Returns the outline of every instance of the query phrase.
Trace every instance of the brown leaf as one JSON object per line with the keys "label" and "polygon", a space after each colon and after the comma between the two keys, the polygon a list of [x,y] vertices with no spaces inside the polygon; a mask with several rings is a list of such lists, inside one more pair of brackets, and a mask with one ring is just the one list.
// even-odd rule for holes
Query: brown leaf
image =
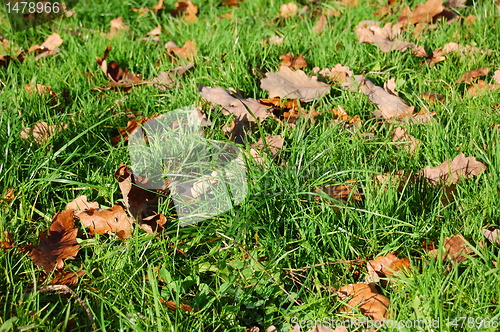
{"label": "brown leaf", "polygon": [[298,7],[296,3],[290,2],[291,3],[281,5],[280,8],[280,12],[279,16],[281,17],[288,18],[296,16],[298,12]]}
{"label": "brown leaf", "polygon": [[54,276],[55,277],[49,281],[53,285],[59,285],[74,286],[78,284],[79,278],[85,274],[86,273],[81,270],[79,270],[75,272],[63,272],[55,271]]}
{"label": "brown leaf", "polygon": [[273,36],[271,36],[271,37],[263,41],[262,44],[264,47],[266,44],[273,45],[280,45],[283,43],[284,39],[283,37]]}
{"label": "brown leaf", "polygon": [[422,95],[422,99],[433,103],[437,101],[442,102],[446,99],[445,98],[443,95],[435,93],[428,92],[424,92]]}
{"label": "brown leaf", "polygon": [[112,47],[108,45],[104,53],[103,58],[96,57],[96,62],[101,68],[106,77],[112,81],[108,83],[108,88],[96,88],[99,90],[107,90],[117,88],[124,90],[125,92],[129,92],[133,86],[144,84],[150,84],[152,82],[142,81],[141,75],[129,73],[127,69],[123,71],[115,61],[111,61],[108,65],[107,61],[107,57]]}
{"label": "brown leaf", "polygon": [[35,58],[35,60],[51,55],[53,55],[61,51],[56,47],[58,47],[63,43],[63,39],[61,39],[60,35],[56,33],[55,33],[47,37],[47,38],[41,46],[37,45],[34,45],[29,48],[28,52],[32,52],[36,51],[37,55],[38,54]]}
{"label": "brown leaf", "polygon": [[178,47],[174,41],[169,41],[164,45],[172,59],[177,58],[186,60],[192,62],[197,54],[196,42],[188,40],[182,47]]}
{"label": "brown leaf", "polygon": [[401,24],[392,25],[391,23],[386,23],[383,28],[379,28],[380,22],[366,20],[359,23],[356,27],[355,31],[360,43],[371,43],[379,46],[381,51],[385,53],[395,50],[400,51],[404,51],[408,49],[412,50],[413,54],[418,57],[426,57],[427,53],[423,47],[415,45],[414,43],[403,41],[396,39],[401,34]]}
{"label": "brown leaf", "polygon": [[31,84],[25,84],[25,90],[30,94],[36,93],[40,95],[48,95],[56,98],[57,101],[57,94],[52,90],[50,86],[43,85],[41,84],[37,84],[34,86]]}
{"label": "brown leaf", "polygon": [[154,7],[150,8],[146,7],[140,8],[132,8],[131,10],[135,12],[139,12],[140,15],[144,15],[145,14],[149,11],[159,11],[163,10],[164,6],[164,0],[159,0],[157,4]]}
{"label": "brown leaf", "polygon": [[167,89],[171,89],[180,84],[176,79],[181,76],[195,65],[192,61],[186,65],[175,68],[168,71],[161,72],[157,77],[155,77],[151,80],[158,89],[162,91],[166,91]]}
{"label": "brown leaf", "polygon": [[341,287],[337,292],[340,299],[350,298],[346,306],[342,307],[344,311],[350,311],[354,308],[359,308],[362,314],[378,321],[387,319],[389,315],[387,310],[390,302],[389,299],[382,295],[375,292],[368,284],[362,283],[358,283],[356,284],[351,284]]}
{"label": "brown leaf", "polygon": [[[398,142],[409,143],[403,145],[404,149],[409,153],[412,154],[416,153],[417,150],[421,144],[421,141],[420,141],[413,136],[407,133],[406,134],[406,130],[400,127],[397,127],[394,132],[392,139],[393,142]],[[399,144],[398,147],[400,146]]]}
{"label": "brown leaf", "polygon": [[43,121],[38,123],[34,124],[32,128],[29,127],[24,129],[20,134],[22,139],[27,139],[33,137],[35,141],[39,144],[45,144],[54,134],[63,130],[67,128],[67,124],[57,125],[49,125]]}
{"label": "brown leaf", "polygon": [[110,39],[121,34],[122,32],[126,32],[130,30],[130,29],[125,23],[122,17],[118,17],[116,18],[111,20],[110,23],[110,32],[105,36]]}
{"label": "brown leaf", "polygon": [[363,201],[363,193],[361,193],[356,189],[357,184],[357,180],[347,180],[346,184],[342,184],[327,186],[319,186],[315,188],[315,192],[321,191],[325,193],[329,196],[337,200],[342,200],[345,204],[349,199],[353,199],[357,201]]}
{"label": "brown leaf", "polygon": [[198,86],[201,96],[212,103],[220,105],[223,107],[222,114],[227,115],[234,114],[235,118],[234,127],[230,130],[235,134],[234,139],[239,143],[243,143],[246,137],[245,130],[248,129],[251,123],[261,122],[268,117],[276,118],[269,107],[260,103],[256,100],[251,98],[246,99],[234,97],[229,91],[219,87],[212,88],[199,84]]}
{"label": "brown leaf", "polygon": [[330,92],[330,86],[327,84],[322,82],[318,82],[316,76],[309,77],[301,70],[293,71],[287,67],[281,66],[278,73],[267,72],[267,77],[261,80],[261,88],[269,92],[270,98],[277,97],[289,99],[298,99],[305,102],[309,102],[314,100],[318,100]]}
{"label": "brown leaf", "polygon": [[328,25],[328,21],[325,14],[322,14],[319,18],[314,27],[313,28],[313,32],[317,34],[322,34]]}
{"label": "brown leaf", "polygon": [[240,2],[240,0],[223,0],[222,3],[223,5],[231,7],[236,6],[238,6]]}
{"label": "brown leaf", "polygon": [[385,278],[398,275],[398,271],[410,269],[410,263],[409,258],[398,259],[394,253],[390,253],[385,256],[380,256],[372,260],[368,260],[367,268],[369,276],[367,279],[368,282],[378,283],[380,280],[380,278]]}
{"label": "brown leaf", "polygon": [[494,73],[493,78],[495,81],[495,83],[500,84],[500,70],[496,70]]}
{"label": "brown leaf", "polygon": [[427,61],[431,67],[437,63],[445,60],[447,55],[451,53],[458,53],[464,58],[474,56],[478,54],[490,54],[492,50],[482,50],[474,46],[468,45],[464,46],[459,44],[455,42],[450,42],[439,48],[433,51],[432,55]]}
{"label": "brown leaf", "polygon": [[500,84],[491,84],[483,80],[478,80],[478,82],[473,84],[467,88],[467,95],[472,97],[480,93],[491,91],[494,91],[500,89]]}
{"label": "brown leaf", "polygon": [[61,271],[64,267],[63,259],[75,259],[80,247],[76,240],[78,229],[74,227],[74,210],[66,210],[55,215],[52,221],[48,237],[45,232],[41,232],[39,236],[39,246],[25,245],[20,248],[30,256],[34,264],[43,268],[46,273],[50,273],[54,268]]}
{"label": "brown leaf", "polygon": [[12,234],[8,231],[4,231],[4,233],[5,241],[0,241],[0,249],[2,249],[5,251],[7,251],[11,249],[14,245],[14,240]]}
{"label": "brown leaf", "polygon": [[340,64],[336,64],[332,69],[326,68],[318,72],[321,75],[333,81],[341,84],[347,81],[349,77],[355,76],[348,66],[343,66]]}
{"label": "brown leaf", "polygon": [[109,209],[96,209],[92,208],[82,211],[74,216],[79,219],[85,227],[90,227],[91,234],[97,233],[98,234],[116,234],[119,238],[124,239],[132,236],[134,220],[128,216],[124,208],[120,205],[115,205]]}
{"label": "brown leaf", "polygon": [[461,83],[471,84],[475,79],[479,77],[486,76],[489,72],[489,68],[480,68],[482,69],[478,69],[470,71],[465,73],[455,82],[456,84]]}
{"label": "brown leaf", "polygon": [[255,143],[251,144],[252,148],[250,151],[251,156],[252,156],[258,164],[263,164],[265,159],[261,155],[262,150],[266,152],[269,151],[271,158],[275,157],[280,150],[282,150],[284,142],[284,138],[280,135],[271,135],[265,137],[265,145],[263,139],[261,138]]}
{"label": "brown leaf", "polygon": [[423,22],[428,23],[432,22],[433,18],[443,12],[445,8],[442,4],[442,0],[428,0],[425,4],[421,4],[417,5],[413,11],[409,7],[405,7],[402,11],[398,21],[401,24],[405,27],[410,24],[414,24]]}
{"label": "brown leaf", "polygon": [[[441,260],[445,260],[459,263],[464,261],[468,258],[465,256],[474,253],[473,249],[464,238],[461,234],[457,235],[453,235],[452,237],[444,239],[444,249],[442,252]],[[438,248],[433,250],[429,251],[429,255],[434,258],[438,259]]]}
{"label": "brown leaf", "polygon": [[[165,305],[166,305],[168,309],[175,311],[176,310],[179,308],[183,311],[189,312],[193,312],[193,310],[191,306],[184,304],[180,303],[182,304],[178,307],[175,303],[175,302],[171,300],[169,301],[165,301],[162,299],[160,299],[160,302]],[[196,309],[195,311],[197,311]]]}
{"label": "brown leaf", "polygon": [[279,57],[282,61],[281,60],[280,66],[285,66],[297,70],[304,67],[307,67],[307,63],[303,58],[301,53],[298,57],[293,57],[292,53],[289,53],[282,55]]}
{"label": "brown leaf", "polygon": [[181,16],[183,19],[189,23],[193,23],[197,21],[197,19],[198,7],[190,1],[189,0],[187,1],[176,1],[175,4],[175,9],[171,10],[171,12],[170,12],[172,16],[177,17]]}
{"label": "brown leaf", "polygon": [[67,204],[65,208],[65,210],[85,210],[93,208],[94,209],[98,209],[99,207],[99,203],[95,202],[91,202],[91,203],[87,201],[87,196],[83,195],[76,198],[72,201]]}
{"label": "brown leaf", "polygon": [[14,199],[15,198],[14,191],[12,188],[7,188],[7,191],[3,198],[5,200],[10,201]]}
{"label": "brown leaf", "polygon": [[465,2],[466,4],[467,0],[446,0],[446,3],[448,7],[453,8],[461,8],[466,7]]}
{"label": "brown leaf", "polygon": [[429,165],[419,172],[419,175],[428,180],[432,185],[440,184],[444,184],[446,185],[458,183],[461,178],[470,178],[476,176],[487,169],[481,162],[477,161],[475,157],[466,157],[462,152],[451,161],[448,159],[446,160],[438,166],[431,169]]}
{"label": "brown leaf", "polygon": [[[487,238],[490,242],[498,247],[500,247],[500,229],[495,229],[491,230],[487,229],[481,229],[482,234]],[[1,244],[0,246],[1,248]]]}
{"label": "brown leaf", "polygon": [[[152,235],[156,232],[160,232],[164,229],[163,225],[166,221],[165,217],[157,213],[159,196],[160,192],[164,193],[164,196],[168,196],[169,192],[167,188],[168,184],[164,184],[163,188],[154,191],[146,189],[153,187],[150,180],[133,174],[132,170],[123,164],[115,173],[115,178],[119,183],[119,187],[121,191],[125,205],[132,215],[137,221],[139,226]],[[170,199],[170,204],[174,203]]]}
{"label": "brown leaf", "polygon": [[413,114],[414,107],[406,104],[404,100],[398,97],[378,86],[377,86],[363,75],[354,75],[354,77],[348,79],[343,85],[343,87],[350,91],[356,92],[358,91],[368,96],[368,100],[379,107],[379,110],[374,110],[374,117],[381,117],[386,120],[394,118],[404,118]]}
{"label": "brown leaf", "polygon": [[112,145],[116,147],[122,138],[124,138],[124,143],[128,142],[128,140],[131,134],[135,132],[140,125],[149,120],[151,119],[147,117],[146,117],[140,120],[129,120],[127,123],[127,127],[125,128],[119,128],[119,135],[115,136],[111,140]]}

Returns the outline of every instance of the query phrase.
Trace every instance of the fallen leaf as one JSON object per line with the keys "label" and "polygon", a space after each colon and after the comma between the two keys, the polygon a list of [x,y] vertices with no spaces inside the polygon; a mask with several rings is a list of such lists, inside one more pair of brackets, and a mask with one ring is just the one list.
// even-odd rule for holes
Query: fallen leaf
{"label": "fallen leaf", "polygon": [[191,62],[186,65],[175,68],[168,71],[161,72],[157,77],[155,77],[151,80],[158,89],[162,91],[166,91],[167,89],[171,89],[177,86],[181,86],[177,79],[194,66],[194,62]]}
{"label": "fallen leaf", "polygon": [[47,38],[41,46],[37,45],[34,45],[29,48],[28,52],[35,52],[35,50],[38,54],[35,58],[35,60],[51,55],[53,55],[61,51],[56,47],[58,47],[63,43],[63,39],[61,39],[60,35],[56,33],[54,33],[48,37]]}
{"label": "fallen leaf", "polygon": [[124,208],[120,205],[115,205],[109,209],[90,208],[79,212],[74,216],[79,219],[85,227],[89,227],[91,234],[97,233],[98,234],[116,234],[120,239],[125,239],[132,236],[134,220],[128,216]]}
{"label": "fallen leaf", "polygon": [[455,42],[450,42],[441,47],[434,50],[431,57],[426,60],[431,67],[440,62],[445,60],[447,55],[453,53],[458,53],[464,58],[474,56],[478,54],[490,54],[492,50],[482,50],[474,46],[468,45],[464,46]]}
{"label": "fallen leaf", "polygon": [[88,202],[87,199],[86,195],[81,195],[70,202],[66,205],[65,210],[85,210],[93,208],[94,209],[98,209],[99,207],[99,203],[95,202]]}
{"label": "fallen leaf", "polygon": [[[453,235],[452,237],[444,239],[444,247],[442,251],[442,255],[440,259],[443,260],[450,261],[458,263],[465,261],[467,259],[466,255],[470,255],[474,253],[473,249],[464,238],[461,234],[457,235]],[[439,249],[429,250],[429,255],[437,260],[438,256]]]}
{"label": "fallen leaf", "polygon": [[430,183],[433,185],[440,184],[444,184],[446,185],[458,183],[461,178],[471,178],[481,173],[487,169],[481,162],[477,161],[475,157],[466,157],[463,153],[459,153],[451,162],[449,158],[438,166],[431,169],[429,165],[419,172],[419,175],[426,179]]}
{"label": "fallen leaf", "polygon": [[347,305],[343,307],[343,311],[350,311],[357,307],[363,315],[370,317],[375,321],[379,321],[387,319],[389,315],[387,310],[390,302],[389,299],[382,295],[375,292],[368,284],[362,283],[357,283],[355,284],[351,284],[341,287],[337,292],[339,298],[343,300],[349,298]]}
{"label": "fallen leaf", "polygon": [[496,70],[494,73],[493,78],[497,84],[500,84],[500,70]]}
{"label": "fallen leaf", "polygon": [[252,148],[250,150],[250,154],[258,164],[264,164],[265,159],[261,155],[262,152],[269,152],[269,157],[274,158],[278,153],[278,152],[282,150],[284,142],[284,138],[280,135],[270,135],[265,137],[265,141],[261,138],[256,142],[251,144]]}
{"label": "fallen leaf", "polygon": [[110,23],[110,30],[108,34],[106,34],[106,37],[110,39],[120,35],[124,32],[126,32],[130,30],[130,29],[125,23],[122,17],[118,17],[116,18],[111,20]]}
{"label": "fallen leaf", "polygon": [[472,70],[465,73],[455,82],[456,84],[461,83],[471,84],[475,79],[479,77],[486,76],[489,72],[489,68],[482,68],[480,69]]}
{"label": "fallen leaf", "polygon": [[403,99],[389,92],[378,86],[377,86],[363,75],[355,75],[348,79],[343,85],[343,87],[350,91],[356,92],[360,92],[368,96],[368,100],[379,107],[379,109],[374,111],[374,116],[383,118],[385,121],[394,118],[403,118],[413,115],[414,106],[408,106]]}
{"label": "fallen leaf", "polygon": [[422,99],[427,101],[430,102],[435,102],[437,101],[442,102],[446,99],[445,98],[443,95],[437,93],[425,92],[422,95]]}
{"label": "fallen leaf", "polygon": [[[127,165],[122,165],[115,173],[115,179],[118,181],[120,190],[126,207],[137,221],[138,225],[151,235],[163,231],[166,220],[164,216],[157,213],[158,209],[158,203],[160,194],[166,197],[169,195],[168,184],[164,184],[163,188],[156,190],[149,190],[144,188],[152,188],[150,180],[133,174],[132,170]],[[170,207],[174,203],[170,200]]]}
{"label": "fallen leaf", "polygon": [[177,17],[181,16],[185,21],[189,23],[193,23],[197,21],[198,19],[197,15],[198,13],[198,6],[197,6],[190,1],[186,1],[176,1],[175,4],[175,9],[171,10],[171,12],[170,12],[172,16]]}
{"label": "fallen leaf", "polygon": [[39,236],[39,246],[25,245],[21,247],[21,250],[27,253],[31,258],[34,264],[43,268],[46,273],[49,273],[55,269],[60,270],[64,269],[64,259],[74,259],[79,251],[80,245],[78,245],[76,240],[78,229],[74,227],[74,210],[66,210],[55,215],[53,219],[47,236],[45,232],[41,232]]}
{"label": "fallen leaf", "polygon": [[453,8],[461,8],[466,7],[465,3],[466,5],[467,0],[446,0],[446,3],[448,7]]}
{"label": "fallen leaf", "polygon": [[86,273],[81,270],[79,270],[75,272],[63,272],[55,271],[54,276],[49,282],[53,285],[59,285],[74,286],[78,284],[79,278],[85,274]]}
{"label": "fallen leaf", "polygon": [[423,22],[428,23],[432,22],[433,18],[443,12],[445,8],[442,4],[442,0],[428,0],[425,4],[421,4],[417,5],[413,11],[409,7],[405,7],[402,11],[398,21],[401,24],[405,27],[410,24],[414,24]]}
{"label": "fallen leaf", "polygon": [[496,83],[497,84],[491,84],[483,80],[478,80],[478,82],[474,83],[470,86],[468,87],[467,91],[467,95],[471,97],[483,92],[494,91],[500,89],[500,84]]}
{"label": "fallen leaf", "polygon": [[398,276],[398,271],[409,270],[410,268],[410,262],[408,258],[399,259],[394,253],[390,253],[385,256],[380,256],[372,260],[369,260],[367,264],[368,275],[367,280],[368,283],[376,283],[380,282],[380,278],[387,278],[393,276]]}
{"label": "fallen leaf", "polygon": [[129,137],[132,133],[136,131],[138,126],[149,120],[151,118],[146,117],[140,120],[129,120],[127,123],[127,127],[125,128],[120,128],[119,131],[119,135],[116,136],[111,139],[111,143],[115,148],[123,137],[125,143],[128,142]]}
{"label": "fallen leaf", "polygon": [[188,40],[182,47],[178,47],[174,41],[170,41],[165,44],[165,48],[166,48],[168,53],[172,59],[177,58],[183,59],[192,62],[197,54],[196,42]]}
{"label": "fallen leaf", "polygon": [[11,249],[14,245],[14,240],[12,234],[8,231],[3,231],[4,235],[5,241],[0,241],[0,249],[2,249],[5,251],[7,251]]}
{"label": "fallen leaf", "polygon": [[223,0],[222,3],[223,5],[231,7],[236,6],[238,6],[240,2],[240,0]]}
{"label": "fallen leaf", "polygon": [[280,7],[280,13],[279,15],[280,17],[289,18],[296,16],[298,12],[298,5],[292,2],[291,2],[287,4],[282,4]]}
{"label": "fallen leaf", "polygon": [[[363,201],[363,193],[360,193],[357,189],[357,180],[347,180],[345,184],[341,184],[326,186],[320,186],[316,187],[314,191],[317,192],[321,191],[325,193],[329,196],[337,200],[344,201],[342,202],[347,203],[350,198],[356,201]],[[319,200],[319,197],[315,198]]]}
{"label": "fallen leaf", "polygon": [[329,69],[330,68],[326,68],[318,72],[321,75],[333,81],[341,84],[347,81],[349,77],[355,76],[348,66],[343,66],[340,64],[336,64],[333,68]]}
{"label": "fallen leaf", "polygon": [[317,34],[322,34],[328,25],[328,21],[325,14],[322,14],[319,18],[314,27],[313,28],[313,32]]}
{"label": "fallen leaf", "polygon": [[149,11],[159,11],[163,10],[164,6],[164,0],[159,0],[157,4],[154,7],[150,8],[146,7],[140,8],[132,8],[131,10],[135,12],[139,12],[140,15],[144,15],[145,14]]}
{"label": "fallen leaf", "polygon": [[3,198],[3,200],[11,201],[15,198],[14,191],[12,188],[7,188],[7,191]]}
{"label": "fallen leaf", "polygon": [[[500,229],[495,229],[491,230],[487,229],[481,229],[482,234],[487,238],[490,242],[498,247],[500,247]],[[1,248],[1,244],[0,246]]]}
{"label": "fallen leaf", "polygon": [[267,39],[262,42],[263,46],[267,45],[265,44],[274,45],[281,45],[283,43],[284,39],[283,37],[273,36],[271,36],[271,37]]}
{"label": "fallen leaf", "polygon": [[289,53],[282,55],[279,57],[282,61],[281,60],[280,66],[285,66],[297,70],[304,67],[307,67],[307,63],[303,58],[301,53],[298,57],[293,57],[292,53]]}
{"label": "fallen leaf", "polygon": [[179,306],[176,305],[174,301],[165,301],[162,299],[160,299],[160,302],[165,305],[167,306],[167,308],[174,311],[178,309],[178,308],[182,310],[183,311],[190,312],[194,312],[197,310],[193,311],[193,310],[191,306],[184,304],[180,303],[182,304]]}
{"label": "fallen leaf", "polygon": [[32,128],[29,127],[24,129],[20,134],[22,139],[27,139],[33,137],[37,143],[42,145],[48,142],[51,137],[57,133],[67,128],[67,124],[57,125],[49,125],[43,121],[34,124]]}
{"label": "fallen leaf", "polygon": [[[410,154],[414,154],[420,146],[423,143],[417,139],[413,136],[407,133],[406,134],[406,130],[400,127],[397,127],[394,132],[394,133],[392,137],[392,142],[395,142],[408,143],[403,145],[404,149]],[[399,144],[398,147],[400,146]]]}
{"label": "fallen leaf", "polygon": [[261,80],[261,88],[269,92],[270,98],[277,97],[289,99],[293,99],[297,98],[302,101],[307,102],[320,99],[330,92],[330,85],[322,82],[319,82],[315,76],[309,77],[301,70],[293,71],[287,67],[281,66],[278,73],[267,72],[267,77]]}
{"label": "fallen leaf", "polygon": [[216,87],[212,88],[198,84],[200,95],[208,101],[223,106],[222,114],[227,115],[234,114],[235,118],[234,126],[231,130],[237,143],[243,143],[245,140],[246,134],[245,132],[249,127],[253,123],[261,122],[268,117],[277,118],[272,112],[270,107],[262,104],[256,100],[251,98],[246,98],[236,97],[227,90],[220,87]]}
{"label": "fallen leaf", "polygon": [[410,49],[415,56],[420,57],[426,57],[427,54],[424,48],[413,43],[396,39],[401,33],[401,24],[392,25],[391,23],[386,23],[383,28],[379,28],[380,22],[374,21],[366,20],[359,23],[356,27],[355,31],[360,43],[371,43],[379,46],[380,50],[385,53],[396,50],[399,51],[403,51]]}

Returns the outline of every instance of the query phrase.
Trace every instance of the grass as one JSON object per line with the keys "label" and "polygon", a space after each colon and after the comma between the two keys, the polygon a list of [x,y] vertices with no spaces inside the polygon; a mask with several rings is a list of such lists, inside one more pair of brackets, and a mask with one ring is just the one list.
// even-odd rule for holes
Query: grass
{"label": "grass", "polygon": [[[191,24],[169,15],[169,10],[140,16],[130,8],[153,7],[156,1],[111,1],[80,1],[73,16],[12,35],[4,13],[0,18],[0,32],[16,47],[27,49],[56,31],[64,40],[60,53],[35,61],[31,55],[0,70],[0,147],[0,194],[5,195],[8,188],[14,189],[15,199],[0,202],[0,231],[11,231],[18,245],[38,242],[38,235],[49,228],[52,217],[80,194],[109,208],[121,195],[113,175],[120,164],[130,163],[126,145],[112,146],[109,139],[128,123],[125,110],[134,109],[141,117],[203,103],[195,84],[237,89],[246,97],[263,98],[268,96],[259,86],[263,71],[277,71],[282,53],[303,54],[310,67],[349,66],[356,74],[364,73],[379,86],[390,77],[397,78],[399,95],[418,110],[426,103],[419,96],[428,91],[444,94],[445,102],[431,107],[438,115],[428,124],[406,126],[408,131],[423,143],[417,154],[410,155],[391,141],[393,125],[381,124],[371,116],[375,107],[362,95],[333,86],[330,95],[311,105],[321,112],[342,105],[350,115],[358,114],[362,120],[360,132],[373,132],[373,141],[344,129],[327,111],[314,121],[299,121],[294,128],[267,121],[261,128],[266,135],[280,134],[287,140],[279,162],[247,165],[249,193],[245,202],[216,217],[181,229],[173,221],[162,236],[150,236],[138,228],[126,242],[110,236],[82,237],[78,258],[66,261],[66,270],[87,272],[73,289],[93,314],[98,331],[242,331],[255,325],[263,330],[272,324],[286,332],[299,320],[305,328],[309,320],[348,319],[339,309],[344,304],[332,290],[364,280],[367,260],[396,251],[399,257],[410,257],[412,272],[379,290],[390,299],[393,321],[440,319],[441,325],[433,330],[450,331],[477,330],[477,325],[460,317],[498,319],[500,291],[498,247],[488,246],[480,230],[486,225],[500,226],[500,132],[489,125],[500,121],[498,90],[467,97],[464,84],[453,84],[463,72],[479,68],[500,69],[500,29],[497,9],[490,2],[473,2],[457,11],[463,16],[476,15],[475,24],[441,22],[417,39],[410,33],[405,37],[431,51],[451,41],[492,50],[491,56],[463,57],[453,55],[431,68],[407,52],[382,53],[375,45],[359,44],[353,28],[362,20],[374,18],[374,11],[382,6],[381,1],[360,1],[359,7],[343,7],[333,1],[296,1],[313,9],[337,8],[343,15],[329,18],[329,27],[320,36],[311,32],[316,20],[310,12],[297,18],[277,18],[282,1],[246,0],[234,9],[219,5],[221,1],[199,0],[198,22]],[[43,271],[15,250],[0,253],[0,331],[66,331],[87,331],[92,328],[84,308],[70,295],[38,291],[44,286]],[[462,153],[475,157],[489,168],[484,174],[457,185],[455,200],[446,205],[441,202],[439,189],[422,190],[409,186],[399,193],[396,189],[382,190],[372,179],[373,175],[402,169],[417,171]],[[91,91],[108,83],[94,60],[111,44],[110,59],[147,79],[175,66],[164,53],[163,44],[170,39],[181,46],[188,40],[196,41],[198,52],[194,69],[181,78],[182,86],[162,93],[153,86],[136,87],[129,93]],[[463,234],[476,250],[468,260],[456,265],[429,258],[421,242],[434,241],[439,247],[451,234]],[[360,183],[366,198],[360,203],[347,205],[329,198],[314,200],[314,187],[330,182],[340,183],[353,178]],[[69,125],[43,145],[20,137],[20,131],[40,121]],[[228,120],[215,105],[203,105],[213,123],[205,136],[225,140],[220,128]],[[109,31],[109,20],[122,15],[131,32],[110,40],[101,34]],[[49,96],[27,93],[24,84],[48,84],[60,96],[56,102]],[[163,25],[162,43],[138,41],[158,24]],[[168,309],[164,301],[189,304],[196,312]],[[263,40],[277,34],[285,39],[281,45],[262,45]],[[398,12],[383,21],[397,21]]]}

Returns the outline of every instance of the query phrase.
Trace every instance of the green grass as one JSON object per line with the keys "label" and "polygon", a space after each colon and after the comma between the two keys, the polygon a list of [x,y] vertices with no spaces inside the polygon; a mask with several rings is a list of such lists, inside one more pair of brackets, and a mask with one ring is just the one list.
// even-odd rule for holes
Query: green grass
{"label": "green grass", "polygon": [[[491,56],[462,57],[454,55],[430,68],[408,52],[382,53],[375,45],[359,44],[354,29],[358,22],[373,18],[382,1],[362,2],[357,8],[344,8],[332,1],[297,1],[300,7],[307,3],[313,9],[342,8],[342,16],[329,19],[329,27],[321,36],[311,32],[317,19],[309,13],[291,19],[276,18],[284,1],[245,0],[238,8],[228,8],[213,0],[194,1],[199,7],[198,22],[189,24],[168,14],[174,3],[168,0],[163,14],[150,12],[141,17],[130,8],[154,6],[155,1],[80,1],[73,16],[12,35],[4,13],[0,18],[0,31],[15,47],[27,49],[56,31],[64,40],[60,53],[35,61],[31,55],[0,70],[0,198],[12,187],[16,198],[0,202],[0,231],[9,230],[18,244],[38,244],[38,235],[49,228],[52,217],[80,194],[108,208],[122,196],[113,175],[120,164],[131,164],[126,145],[112,146],[110,140],[127,122],[126,109],[133,109],[142,117],[203,103],[195,84],[233,88],[250,98],[268,97],[259,85],[264,71],[277,71],[282,53],[302,54],[309,64],[308,75],[315,66],[322,68],[340,63],[382,85],[389,77],[397,78],[399,95],[418,110],[427,103],[420,98],[427,90],[445,95],[445,103],[430,106],[437,115],[429,124],[407,125],[408,132],[423,142],[417,153],[410,156],[391,141],[394,125],[382,124],[371,116],[375,106],[362,94],[348,92],[334,86],[328,96],[311,104],[319,111],[327,111],[341,104],[351,116],[358,114],[363,122],[359,133],[373,132],[373,141],[344,129],[328,111],[313,121],[299,121],[294,128],[267,121],[260,128],[266,135],[280,134],[287,140],[279,162],[247,165],[249,192],[246,200],[231,211],[182,229],[173,221],[162,236],[149,236],[139,228],[125,241],[104,235],[91,238],[81,235],[81,249],[76,259],[66,261],[66,271],[84,270],[86,274],[73,289],[93,314],[98,331],[242,331],[254,325],[264,329],[273,324],[282,332],[292,328],[292,320],[346,319],[339,309],[343,304],[332,290],[364,280],[367,260],[396,251],[399,257],[410,257],[412,272],[379,291],[391,300],[392,320],[441,319],[440,331],[478,330],[472,325],[445,326],[445,321],[463,317],[500,318],[499,248],[488,246],[480,230],[486,225],[500,226],[500,132],[489,125],[500,121],[498,90],[467,97],[465,84],[453,84],[465,71],[485,67],[500,69],[500,28],[496,6],[488,2],[472,2],[458,13],[478,16],[474,24],[440,22],[417,39],[409,32],[405,38],[425,47],[429,53],[451,41],[492,50]],[[70,295],[41,292],[43,271],[15,249],[0,254],[0,331],[62,331],[74,323],[73,331],[87,331],[92,328],[84,308]],[[395,189],[383,190],[372,179],[373,175],[402,169],[417,171],[462,153],[475,157],[489,168],[484,174],[458,184],[454,201],[447,205],[441,204],[439,189],[420,190],[412,185],[399,192]],[[135,87],[130,93],[91,90],[108,82],[95,62],[109,44],[113,47],[109,59],[148,79],[173,67],[162,45],[172,39],[181,47],[188,39],[197,43],[196,67],[180,79],[182,87],[162,92],[152,86]],[[421,244],[430,240],[439,245],[452,234],[462,234],[475,248],[474,256],[457,265],[430,259]],[[345,205],[332,199],[314,200],[314,187],[330,182],[338,183],[356,178],[366,196],[362,203]],[[43,145],[20,138],[20,131],[40,121],[69,125]],[[203,105],[213,123],[205,136],[225,140],[220,128],[228,120],[216,105]],[[101,34],[109,31],[109,21],[121,15],[130,27],[130,32],[110,41]],[[59,98],[26,93],[25,83],[49,85]],[[138,40],[160,23],[164,28],[161,44]],[[188,304],[198,312],[171,311],[162,301]],[[283,44],[262,46],[262,41],[274,35],[285,37]],[[291,279],[290,270],[308,267]],[[395,23],[398,12],[385,19]],[[230,20],[220,16],[232,12]]]}

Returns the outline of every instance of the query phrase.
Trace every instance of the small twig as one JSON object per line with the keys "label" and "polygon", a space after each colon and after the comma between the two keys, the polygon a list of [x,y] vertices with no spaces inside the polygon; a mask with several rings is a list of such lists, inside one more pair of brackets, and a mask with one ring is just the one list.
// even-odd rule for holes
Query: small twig
{"label": "small twig", "polygon": [[263,265],[248,252],[241,244],[237,242],[233,239],[219,232],[216,232],[220,235],[227,239],[232,241],[235,244],[258,265],[261,269],[273,282],[276,285],[297,305],[300,305],[300,302],[295,299],[282,285],[278,283],[270,273],[265,269]]}
{"label": "small twig", "polygon": [[76,299],[78,303],[82,306],[86,313],[91,323],[93,328],[95,328],[94,321],[94,317],[92,313],[88,307],[78,295],[70,288],[66,285],[48,285],[50,286],[46,286],[38,288],[38,291],[42,293],[55,292],[59,294],[69,294]]}

